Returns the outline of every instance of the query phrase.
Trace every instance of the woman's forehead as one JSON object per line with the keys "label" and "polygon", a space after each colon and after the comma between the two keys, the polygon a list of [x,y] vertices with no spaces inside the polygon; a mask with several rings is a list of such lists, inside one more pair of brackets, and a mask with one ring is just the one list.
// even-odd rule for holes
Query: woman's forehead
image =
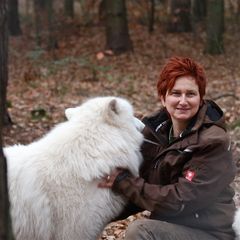
{"label": "woman's forehead", "polygon": [[189,76],[185,76],[177,78],[173,87],[173,89],[186,89],[184,88],[190,89],[199,90],[199,88],[196,81],[193,77]]}

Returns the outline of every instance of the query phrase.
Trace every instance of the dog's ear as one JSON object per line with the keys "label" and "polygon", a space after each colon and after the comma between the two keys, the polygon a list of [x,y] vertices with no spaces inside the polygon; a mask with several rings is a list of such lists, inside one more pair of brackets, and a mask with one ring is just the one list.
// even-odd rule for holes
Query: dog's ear
{"label": "dog's ear", "polygon": [[74,108],[67,108],[65,111],[65,115],[68,120],[72,119],[71,118],[74,114]]}
{"label": "dog's ear", "polygon": [[110,101],[109,106],[109,110],[114,113],[117,114],[119,114],[119,108],[118,103],[116,99],[114,99]]}

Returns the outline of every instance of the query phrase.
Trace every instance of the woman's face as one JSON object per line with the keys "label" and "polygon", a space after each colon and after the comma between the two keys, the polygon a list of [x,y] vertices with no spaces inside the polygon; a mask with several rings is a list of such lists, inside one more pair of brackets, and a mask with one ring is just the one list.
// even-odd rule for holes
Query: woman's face
{"label": "woman's face", "polygon": [[184,76],[177,78],[174,87],[169,91],[167,91],[165,98],[161,97],[161,101],[163,105],[164,106],[165,106],[168,112],[169,113],[173,123],[175,122],[183,124],[183,123],[187,124],[190,120],[197,112],[200,106],[201,101],[200,97],[199,88],[194,78],[190,76]]}

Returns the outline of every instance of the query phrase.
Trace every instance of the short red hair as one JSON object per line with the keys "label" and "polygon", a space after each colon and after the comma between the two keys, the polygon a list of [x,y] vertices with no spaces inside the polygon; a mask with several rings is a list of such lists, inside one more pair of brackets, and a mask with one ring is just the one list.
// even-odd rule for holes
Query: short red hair
{"label": "short red hair", "polygon": [[169,59],[169,60],[165,65],[162,70],[160,74],[160,77],[157,83],[157,86],[158,96],[161,97],[165,98],[167,91],[170,91],[174,87],[176,79],[183,76],[190,76],[194,78],[199,88],[199,92],[201,100],[205,94],[206,86],[206,79],[205,72],[202,66],[195,62],[191,59],[189,58],[177,57],[173,57]]}

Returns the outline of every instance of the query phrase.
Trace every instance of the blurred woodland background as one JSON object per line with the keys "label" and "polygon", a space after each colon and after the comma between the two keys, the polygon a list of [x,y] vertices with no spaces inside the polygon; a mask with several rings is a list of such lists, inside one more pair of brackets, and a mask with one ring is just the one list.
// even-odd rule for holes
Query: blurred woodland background
{"label": "blurred woodland background", "polygon": [[[19,143],[26,144],[41,136],[52,128],[55,124],[64,120],[64,108],[78,105],[87,98],[95,96],[112,95],[124,97],[131,101],[137,114],[149,114],[161,106],[157,97],[156,84],[161,67],[170,56],[184,56],[193,58],[205,67],[208,79],[207,97],[216,101],[224,110],[232,141],[234,159],[240,168],[240,32],[240,0],[81,0],[0,0],[0,63],[1,121],[0,126],[2,138],[1,146]],[[3,156],[1,156],[0,167],[0,239],[10,239],[11,237],[6,230],[9,225],[7,221],[8,211],[6,181],[6,164]],[[101,239],[121,239],[128,223],[141,215],[131,217],[124,221],[110,224],[105,230]],[[239,206],[240,181],[238,174],[233,185],[236,191],[236,202]]]}

